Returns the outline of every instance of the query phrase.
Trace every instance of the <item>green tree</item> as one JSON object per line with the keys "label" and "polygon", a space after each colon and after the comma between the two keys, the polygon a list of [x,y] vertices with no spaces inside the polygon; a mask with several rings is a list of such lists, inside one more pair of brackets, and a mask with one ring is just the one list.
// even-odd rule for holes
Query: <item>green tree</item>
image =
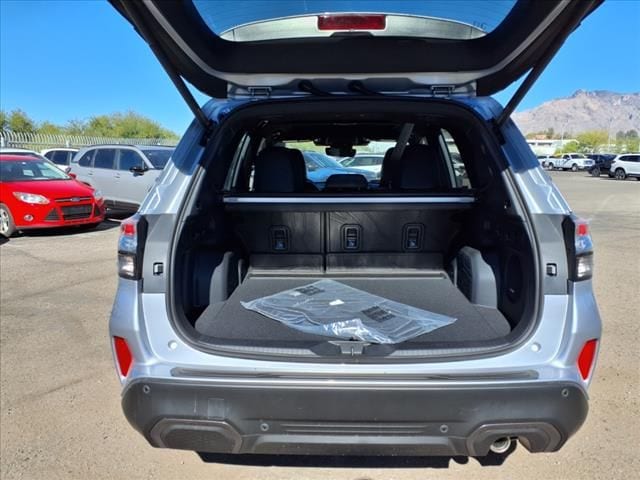
{"label": "green tree", "polygon": [[8,129],[8,117],[5,111],[4,110],[0,110],[0,130],[4,130]]}
{"label": "green tree", "polygon": [[68,121],[64,128],[64,133],[70,135],[87,135],[87,122],[79,119],[73,119]]}
{"label": "green tree", "polygon": [[592,131],[588,131],[577,135],[576,139],[578,143],[578,152],[588,153],[592,152],[597,151],[600,146],[606,144],[608,139],[608,132],[599,130]]}
{"label": "green tree", "polygon": [[37,133],[44,134],[52,135],[61,134],[65,133],[64,128],[60,126],[48,121],[43,121],[37,128]]}
{"label": "green tree", "polygon": [[15,132],[19,132],[32,133],[36,131],[36,127],[34,121],[23,111],[19,109],[15,109],[9,113],[8,117],[7,126],[8,129]]}

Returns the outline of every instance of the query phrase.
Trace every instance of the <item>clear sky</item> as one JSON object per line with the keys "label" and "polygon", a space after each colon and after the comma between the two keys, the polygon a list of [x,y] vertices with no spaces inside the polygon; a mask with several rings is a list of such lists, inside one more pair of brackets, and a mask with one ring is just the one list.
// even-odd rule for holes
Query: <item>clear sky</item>
{"label": "clear sky", "polygon": [[[138,112],[181,134],[192,120],[192,115],[147,46],[124,19],[104,0],[0,0],[0,107],[5,110],[21,108],[37,121],[47,120],[62,124],[71,119],[83,119],[93,115],[130,110]],[[528,109],[553,98],[567,96],[579,89],[625,92],[640,91],[640,0],[607,0],[569,39],[521,104],[519,110]],[[505,104],[513,89],[497,94],[498,100]],[[197,100],[203,104],[207,97],[198,94]]]}

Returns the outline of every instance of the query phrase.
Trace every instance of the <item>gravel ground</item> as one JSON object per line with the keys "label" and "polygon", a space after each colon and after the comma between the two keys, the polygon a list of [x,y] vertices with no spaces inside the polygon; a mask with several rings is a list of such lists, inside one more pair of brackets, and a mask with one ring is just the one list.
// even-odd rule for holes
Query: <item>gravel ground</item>
{"label": "gravel ground", "polygon": [[595,289],[604,324],[604,335],[595,379],[591,389],[591,410],[586,424],[559,453],[530,455],[521,446],[500,466],[483,466],[475,459],[429,459],[401,465],[377,458],[351,464],[334,461],[310,467],[290,466],[254,466],[205,463],[195,453],[151,448],[127,423],[119,407],[120,388],[114,372],[107,334],[108,317],[116,285],[115,258],[117,222],[107,222],[94,232],[62,232],[30,234],[11,239],[0,246],[0,454],[2,479],[140,478],[295,479],[413,479],[436,478],[541,478],[545,479],[632,478],[640,468],[640,347],[638,298],[640,293],[640,181],[629,180],[624,182],[587,177],[584,173],[551,173],[575,211],[591,221],[596,250]]}

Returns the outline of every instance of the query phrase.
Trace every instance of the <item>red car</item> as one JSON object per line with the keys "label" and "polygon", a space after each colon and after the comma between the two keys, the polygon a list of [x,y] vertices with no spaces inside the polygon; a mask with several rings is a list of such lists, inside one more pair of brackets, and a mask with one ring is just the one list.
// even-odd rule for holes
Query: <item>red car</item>
{"label": "red car", "polygon": [[104,204],[101,194],[63,172],[50,162],[41,158],[6,154],[0,156],[0,235],[9,237],[18,230],[73,226],[96,226],[104,220],[105,212]]}

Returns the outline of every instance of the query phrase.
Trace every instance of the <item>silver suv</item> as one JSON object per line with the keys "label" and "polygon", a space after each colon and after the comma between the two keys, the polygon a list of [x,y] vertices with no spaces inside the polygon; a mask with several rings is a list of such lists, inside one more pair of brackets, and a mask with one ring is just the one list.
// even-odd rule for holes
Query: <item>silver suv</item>
{"label": "silver suv", "polygon": [[103,194],[107,207],[111,210],[132,212],[136,210],[154,184],[173,153],[174,147],[156,146],[140,146],[115,144],[86,147],[79,151],[73,158],[70,165],[69,173],[74,175],[79,180],[89,185]]}
{"label": "silver suv", "polygon": [[[307,12],[303,2],[287,2],[286,11],[238,9],[237,2],[178,2],[110,0],[151,46],[196,117],[137,214],[123,223],[118,248],[120,281],[110,321],[110,334],[126,418],[153,446],[232,454],[473,455],[508,452],[516,439],[531,452],[557,451],[580,427],[588,414],[588,395],[601,335],[601,322],[592,289],[593,249],[587,223],[576,218],[508,116],[571,31],[601,2],[595,1],[496,2],[497,9],[482,8],[482,22],[472,25],[456,1],[434,11],[432,2],[414,2],[415,15]],[[372,142],[390,143],[377,180],[352,171],[337,171],[320,183],[307,175],[302,151],[312,147],[337,157],[354,156]],[[504,109],[489,96],[529,72]],[[200,109],[182,79],[215,98]]]}

